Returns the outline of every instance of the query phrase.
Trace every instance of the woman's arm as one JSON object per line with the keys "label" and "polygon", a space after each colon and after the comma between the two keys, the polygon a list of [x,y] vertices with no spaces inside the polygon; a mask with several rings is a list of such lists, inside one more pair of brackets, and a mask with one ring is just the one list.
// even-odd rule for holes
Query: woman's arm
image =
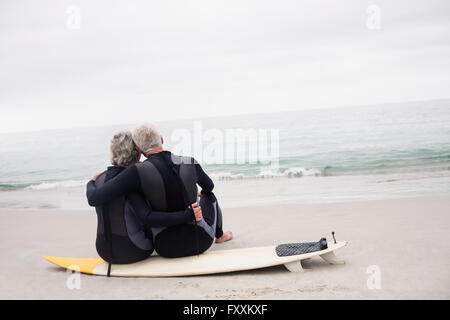
{"label": "woman's arm", "polygon": [[87,184],[87,188],[86,195],[90,206],[99,206],[111,201],[119,196],[135,191],[138,191],[140,186],[140,181],[138,172],[136,166],[133,165],[126,169],[115,177],[105,183],[100,187],[96,187],[94,181],[92,180]]}

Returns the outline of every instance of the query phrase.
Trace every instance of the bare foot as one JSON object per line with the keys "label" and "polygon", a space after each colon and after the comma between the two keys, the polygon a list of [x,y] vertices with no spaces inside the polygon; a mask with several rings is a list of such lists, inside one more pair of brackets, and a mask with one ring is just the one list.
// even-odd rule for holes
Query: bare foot
{"label": "bare foot", "polygon": [[225,232],[224,232],[222,236],[220,238],[216,238],[215,243],[222,243],[228,241],[232,239],[233,235],[231,231],[227,231]]}

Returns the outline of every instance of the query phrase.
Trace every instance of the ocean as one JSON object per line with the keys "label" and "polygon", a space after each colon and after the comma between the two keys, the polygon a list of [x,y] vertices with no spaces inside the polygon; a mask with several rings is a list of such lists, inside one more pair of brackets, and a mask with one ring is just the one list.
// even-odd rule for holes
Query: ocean
{"label": "ocean", "polygon": [[[306,110],[215,118],[155,122],[165,140],[164,147],[172,152],[194,156],[214,180],[219,201],[225,207],[261,205],[271,203],[330,202],[445,194],[450,193],[450,100],[433,100],[419,102]],[[116,131],[133,128],[136,124],[0,134],[0,208],[73,209],[88,209],[84,193],[87,181],[95,174],[104,170],[109,164],[109,141]]]}

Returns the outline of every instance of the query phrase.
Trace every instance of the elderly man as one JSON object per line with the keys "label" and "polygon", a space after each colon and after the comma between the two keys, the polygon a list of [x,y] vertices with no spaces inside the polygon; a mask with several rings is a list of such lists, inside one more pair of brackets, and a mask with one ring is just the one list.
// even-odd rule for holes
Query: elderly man
{"label": "elderly man", "polygon": [[[206,251],[212,244],[215,238],[217,243],[232,239],[232,232],[222,232],[222,214],[216,198],[212,192],[214,184],[201,167],[193,158],[176,156],[163,149],[163,139],[155,127],[147,123],[136,128],[133,132],[133,139],[138,149],[147,159],[143,162],[132,165],[115,177],[99,187],[92,183],[88,184],[87,196],[90,206],[97,206],[106,203],[119,196],[136,191],[143,192],[153,211],[164,212],[169,216],[186,209],[189,205],[196,218],[191,221],[169,226],[161,224],[154,220],[151,224],[155,249],[161,256],[170,257],[178,257],[194,255]],[[202,188],[201,193],[197,192],[197,184]],[[197,193],[200,197],[199,206],[197,202]]]}

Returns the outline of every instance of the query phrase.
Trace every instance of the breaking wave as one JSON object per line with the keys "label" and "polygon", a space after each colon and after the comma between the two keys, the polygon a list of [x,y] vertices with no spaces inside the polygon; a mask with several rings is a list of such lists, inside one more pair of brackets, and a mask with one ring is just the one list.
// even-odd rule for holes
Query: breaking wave
{"label": "breaking wave", "polygon": [[248,174],[224,172],[211,173],[210,177],[215,180],[232,180],[255,179],[260,179],[283,178],[299,178],[307,176],[322,176],[323,172],[319,170],[299,167],[291,168],[282,171],[266,170],[262,170],[256,174]]}

